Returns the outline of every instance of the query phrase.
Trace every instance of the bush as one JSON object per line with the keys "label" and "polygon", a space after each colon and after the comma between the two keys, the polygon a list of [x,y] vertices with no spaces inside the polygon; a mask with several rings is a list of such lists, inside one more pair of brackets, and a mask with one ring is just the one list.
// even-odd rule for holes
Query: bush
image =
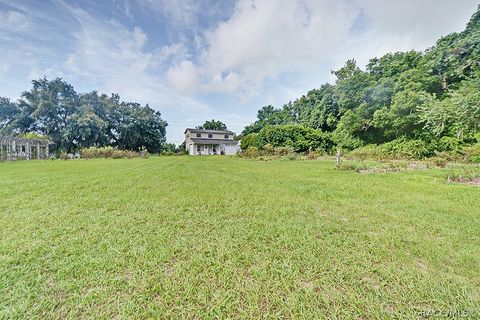
{"label": "bush", "polygon": [[464,161],[470,163],[480,164],[480,143],[477,143],[472,145],[463,147],[461,152],[463,160]]}
{"label": "bush", "polygon": [[439,139],[435,144],[437,151],[444,152],[444,151],[453,152],[459,152],[461,149],[462,143],[459,139],[452,137],[445,136]]}
{"label": "bush", "polygon": [[258,142],[258,134],[256,133],[252,133],[245,136],[241,139],[240,146],[242,150],[246,150],[250,147],[254,147],[257,148],[259,147]]}
{"label": "bush", "polygon": [[66,152],[62,152],[58,154],[58,158],[62,160],[68,160],[71,158],[69,158],[67,153]]}
{"label": "bush", "polygon": [[388,159],[388,155],[384,154],[382,154],[380,149],[379,149],[377,145],[370,144],[363,147],[358,148],[348,153],[347,157],[350,158],[354,158],[363,160],[370,159],[383,159],[387,157]]}
{"label": "bush", "polygon": [[[129,158],[141,157],[140,153],[128,150],[121,150],[111,147],[103,147],[99,148],[95,147],[91,147],[89,148],[85,148],[80,151],[81,157],[86,159],[105,158],[111,158],[116,159],[125,158]],[[149,155],[148,152],[142,152],[144,157]]]}
{"label": "bush", "polygon": [[342,124],[341,122],[335,131],[334,131],[332,135],[332,139],[336,145],[343,149],[349,150],[353,150],[362,147],[365,143],[359,138],[354,136],[346,130]]}
{"label": "bush", "polygon": [[329,134],[321,131],[299,125],[276,125],[274,126],[265,126],[255,137],[257,147],[262,148],[268,144],[275,148],[282,147],[292,148],[295,152],[305,152],[318,149],[326,151],[334,146]]}
{"label": "bush", "polygon": [[250,147],[248,148],[239,155],[245,158],[258,158],[260,155],[260,153],[257,148],[253,147]]}
{"label": "bush", "polygon": [[86,159],[103,158],[110,158],[112,157],[115,150],[113,147],[107,147],[99,148],[95,147],[91,147],[89,148],[85,148],[80,150],[81,157]]}
{"label": "bush", "polygon": [[433,157],[428,160],[434,165],[434,166],[442,168],[446,167],[448,160],[446,158],[442,157]]}
{"label": "bush", "polygon": [[291,161],[299,159],[298,158],[298,154],[294,153],[292,153],[288,155],[287,154],[286,159],[287,159]]}
{"label": "bush", "polygon": [[276,147],[275,150],[274,154],[277,156],[287,156],[295,153],[293,149],[294,148],[284,147]]}
{"label": "bush", "polygon": [[434,155],[434,146],[422,140],[408,140],[404,138],[400,138],[380,145],[369,145],[356,149],[349,153],[349,157],[363,159],[393,160],[394,159],[406,159],[410,160],[419,159],[423,159]]}
{"label": "bush", "polygon": [[382,154],[386,154],[391,155],[395,158],[400,159],[420,159],[428,157],[433,155],[434,153],[431,146],[426,142],[422,140],[409,140],[402,138],[386,143],[379,146]]}
{"label": "bush", "polygon": [[276,151],[274,147],[270,144],[265,144],[267,145],[263,146],[262,151],[262,155],[274,155]]}
{"label": "bush", "polygon": [[310,160],[315,160],[322,156],[323,154],[324,156],[324,153],[320,151],[316,150],[312,150],[311,152],[310,150],[306,156],[307,159]]}

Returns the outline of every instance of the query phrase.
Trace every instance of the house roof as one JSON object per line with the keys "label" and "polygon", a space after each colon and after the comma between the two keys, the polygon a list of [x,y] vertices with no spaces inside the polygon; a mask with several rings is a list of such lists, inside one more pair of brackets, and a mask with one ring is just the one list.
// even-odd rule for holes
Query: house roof
{"label": "house roof", "polygon": [[238,144],[238,141],[234,140],[224,139],[210,139],[194,138],[190,138],[194,143],[195,144],[208,144],[206,145],[215,144],[227,144],[234,145]]}
{"label": "house roof", "polygon": [[193,133],[210,133],[227,134],[234,134],[234,132],[227,130],[211,130],[203,129],[187,128],[184,133],[187,133],[185,132],[189,131]]}

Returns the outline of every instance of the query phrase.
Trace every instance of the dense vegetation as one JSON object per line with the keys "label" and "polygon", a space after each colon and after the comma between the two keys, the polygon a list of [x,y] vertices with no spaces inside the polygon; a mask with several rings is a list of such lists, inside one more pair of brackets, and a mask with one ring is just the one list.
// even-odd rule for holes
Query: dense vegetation
{"label": "dense vegetation", "polygon": [[198,129],[213,130],[227,130],[227,128],[226,124],[221,121],[212,119],[213,120],[209,120],[205,121],[203,125],[195,127]]}
{"label": "dense vegetation", "polygon": [[379,58],[371,59],[365,70],[361,70],[354,60],[347,61],[344,67],[336,71],[332,71],[337,78],[335,84],[324,84],[320,88],[309,91],[306,95],[277,109],[270,105],[261,108],[258,112],[256,121],[243,130],[242,137],[248,141],[247,146],[263,145],[249,134],[255,133],[260,134],[267,126],[296,125],[316,129],[329,134],[337,146],[350,150],[371,144],[377,145],[387,143],[403,149],[418,146],[424,149],[415,151],[419,157],[432,156],[437,152],[457,150],[465,145],[480,143],[480,6],[463,32],[451,34],[442,38],[431,48],[423,52],[416,51],[389,53]]}
{"label": "dense vegetation", "polygon": [[480,220],[478,212],[478,187],[445,182],[452,169],[405,171],[392,174],[359,174],[354,171],[337,171],[332,161],[251,161],[227,157],[186,157],[140,159],[0,163],[0,271],[0,319],[371,319],[419,319],[423,312],[462,312],[469,319],[476,319],[480,313]]}
{"label": "dense vegetation", "polygon": [[278,125],[274,126],[266,126],[257,133],[253,133],[246,136],[241,140],[241,147],[244,149],[251,147],[262,149],[266,147],[271,147],[275,148],[282,147],[287,147],[296,152],[305,152],[311,150],[330,150],[333,144],[329,135],[324,133],[320,130],[316,130],[311,128],[297,125]]}
{"label": "dense vegetation", "polygon": [[137,103],[121,102],[119,96],[115,94],[108,96],[104,94],[99,94],[95,91],[83,94],[77,93],[71,85],[60,79],[49,80],[45,78],[32,81],[33,87],[30,91],[23,92],[19,100],[14,102],[6,98],[0,98],[0,134],[17,134],[34,133],[47,137],[53,141],[55,150],[71,152],[90,147],[112,146],[120,149],[137,150],[144,148],[151,152],[161,152],[165,140],[167,123],[161,118],[161,114],[148,106],[142,106]]}

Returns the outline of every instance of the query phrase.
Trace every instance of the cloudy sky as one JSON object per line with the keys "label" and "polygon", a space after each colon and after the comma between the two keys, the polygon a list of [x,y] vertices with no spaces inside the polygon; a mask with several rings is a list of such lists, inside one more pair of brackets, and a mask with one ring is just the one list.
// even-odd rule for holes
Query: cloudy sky
{"label": "cloudy sky", "polygon": [[476,0],[177,0],[0,0],[0,95],[16,99],[22,91],[29,89],[31,79],[46,76],[50,78],[60,77],[73,84],[78,92],[96,90],[106,93],[119,93],[123,100],[145,103],[160,111],[169,124],[167,132],[169,142],[181,142],[184,128],[202,124],[204,120],[214,118],[224,121],[229,128],[239,133],[245,125],[253,121],[259,107],[269,104],[279,106],[328,81],[334,81],[329,71],[343,65],[346,59],[353,58],[362,66],[371,58],[390,51],[423,50],[434,44],[436,38],[454,31],[461,31],[479,4]]}

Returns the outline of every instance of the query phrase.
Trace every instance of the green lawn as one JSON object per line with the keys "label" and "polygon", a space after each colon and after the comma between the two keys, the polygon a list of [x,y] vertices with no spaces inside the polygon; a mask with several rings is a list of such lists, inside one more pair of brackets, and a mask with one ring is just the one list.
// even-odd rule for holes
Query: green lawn
{"label": "green lawn", "polygon": [[333,161],[256,161],[225,157],[190,157],[184,156],[143,159],[6,162],[0,163],[0,319],[21,318],[61,319],[72,318],[154,318],[205,319],[220,318],[391,319],[416,318],[426,311],[438,316],[450,311],[480,318],[480,187],[444,183],[445,170],[422,170],[385,174],[361,174],[351,171],[336,171]]}

